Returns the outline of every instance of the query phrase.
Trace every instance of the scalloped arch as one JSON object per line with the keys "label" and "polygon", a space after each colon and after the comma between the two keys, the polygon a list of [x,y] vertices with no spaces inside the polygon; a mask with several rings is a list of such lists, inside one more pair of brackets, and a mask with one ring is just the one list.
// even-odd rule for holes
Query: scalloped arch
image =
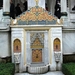
{"label": "scalloped arch", "polygon": [[21,52],[21,41],[19,39],[15,39],[13,42],[13,51],[14,53],[18,53]]}
{"label": "scalloped arch", "polygon": [[54,45],[54,51],[61,51],[61,43],[59,38],[55,38],[53,43]]}

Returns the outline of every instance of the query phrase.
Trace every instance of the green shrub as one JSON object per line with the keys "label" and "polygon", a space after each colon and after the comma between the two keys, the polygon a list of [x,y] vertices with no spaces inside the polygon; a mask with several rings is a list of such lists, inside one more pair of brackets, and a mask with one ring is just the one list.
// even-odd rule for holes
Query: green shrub
{"label": "green shrub", "polygon": [[62,64],[62,72],[66,75],[75,75],[75,63],[64,63],[66,64]]}
{"label": "green shrub", "polygon": [[0,63],[0,75],[14,75],[15,69],[15,65],[12,63]]}

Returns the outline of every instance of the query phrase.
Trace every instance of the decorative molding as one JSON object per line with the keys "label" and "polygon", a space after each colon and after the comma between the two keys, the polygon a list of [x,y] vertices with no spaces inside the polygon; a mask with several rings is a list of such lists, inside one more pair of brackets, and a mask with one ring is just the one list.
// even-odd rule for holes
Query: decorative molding
{"label": "decorative molding", "polygon": [[14,59],[15,63],[20,63],[21,54],[19,53],[14,53]]}
{"label": "decorative molding", "polygon": [[38,5],[39,0],[35,0],[36,4],[37,7]]}
{"label": "decorative molding", "polygon": [[50,21],[55,20],[57,19],[51,15],[49,15],[47,11],[41,7],[36,6],[38,7],[33,7],[30,9],[31,10],[26,12],[22,15],[19,16],[21,17],[17,17],[18,20],[27,21],[32,21],[30,20],[34,21],[38,20],[39,21],[46,20]]}
{"label": "decorative molding", "polygon": [[42,62],[42,49],[32,49],[32,62]]}
{"label": "decorative molding", "polygon": [[31,33],[30,37],[31,41],[31,48],[44,48],[44,33],[42,32],[43,33],[39,32],[41,33],[36,32],[32,32],[34,33]]}
{"label": "decorative molding", "polygon": [[56,63],[57,61],[58,63],[61,59],[61,52],[60,51],[58,52],[55,51],[54,54]]}
{"label": "decorative molding", "polygon": [[[45,23],[45,25],[48,24],[57,24],[57,18],[53,16],[47,11],[41,7],[37,6],[33,7],[29,10],[23,13],[17,17],[16,18],[17,22],[14,24],[20,25],[34,25],[39,24],[37,25],[42,24],[44,25]],[[13,24],[15,23],[11,23]],[[11,19],[11,21],[12,21],[12,20]],[[14,21],[14,20],[13,19],[13,21]]]}

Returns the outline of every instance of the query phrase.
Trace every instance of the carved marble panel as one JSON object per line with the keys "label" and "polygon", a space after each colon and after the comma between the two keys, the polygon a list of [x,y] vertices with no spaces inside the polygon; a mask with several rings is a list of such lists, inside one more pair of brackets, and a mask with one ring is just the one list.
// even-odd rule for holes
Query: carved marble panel
{"label": "carved marble panel", "polygon": [[44,33],[39,32],[41,33],[35,32],[34,32],[30,34],[31,46],[31,48],[36,48],[34,49],[38,48],[36,49],[40,48],[44,48]]}
{"label": "carved marble panel", "polygon": [[54,52],[55,60],[57,62],[59,62],[61,59],[61,52]]}
{"label": "carved marble panel", "polygon": [[42,62],[42,50],[44,47],[44,33],[42,32],[33,32],[31,33],[30,34],[30,38],[31,44],[32,56],[32,62]]}
{"label": "carved marble panel", "polygon": [[20,55],[22,54],[18,53],[14,53],[14,59],[15,63],[20,63],[20,60],[21,56]]}
{"label": "carved marble panel", "polygon": [[42,62],[42,49],[33,49],[32,52],[32,62]]}

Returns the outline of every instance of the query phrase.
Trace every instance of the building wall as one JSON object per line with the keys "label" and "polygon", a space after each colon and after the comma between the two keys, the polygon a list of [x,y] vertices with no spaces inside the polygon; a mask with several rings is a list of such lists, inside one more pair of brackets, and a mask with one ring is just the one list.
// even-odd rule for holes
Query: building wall
{"label": "building wall", "polygon": [[10,32],[4,32],[0,31],[0,57],[6,57],[11,55],[11,52],[10,45],[11,47],[10,42],[11,44],[10,40],[11,36],[10,38]]}
{"label": "building wall", "polygon": [[70,30],[71,31],[63,31],[62,43],[63,49],[63,54],[71,54],[75,53],[75,29],[74,31]]}
{"label": "building wall", "polygon": [[[12,62],[15,62],[14,59],[15,52],[14,54],[13,51],[13,41],[16,39],[20,39],[21,43],[21,54],[20,58],[21,58],[19,62],[20,64],[19,65],[20,71],[25,71],[26,69],[25,70],[26,66],[31,66],[32,64],[32,53],[31,55],[32,51],[31,53],[30,42],[30,32],[32,31],[33,32],[37,32],[37,31],[34,30],[34,28],[37,30],[40,30],[38,32],[43,32],[44,32],[44,37],[45,35],[44,39],[45,37],[44,44],[44,49],[42,53],[44,54],[43,57],[43,63],[35,64],[32,65],[36,67],[40,65],[50,65],[50,70],[56,70],[56,61],[55,63],[56,59],[55,61],[54,50],[53,45],[54,39],[58,38],[61,42],[61,50],[59,51],[60,53],[59,62],[58,66],[59,64],[59,71],[61,69],[61,65],[60,65],[62,62],[62,28],[60,27],[46,27],[38,26],[38,28],[36,28],[36,25],[35,27],[28,27],[30,28],[25,27],[26,31],[25,32],[24,28],[14,28],[10,29],[12,30],[11,34],[12,32],[11,36],[12,35],[11,39],[12,43],[11,47],[12,45]],[[17,54],[18,54],[20,53],[15,53]],[[31,31],[29,31],[30,29]],[[43,31],[42,30],[43,28]]]}

